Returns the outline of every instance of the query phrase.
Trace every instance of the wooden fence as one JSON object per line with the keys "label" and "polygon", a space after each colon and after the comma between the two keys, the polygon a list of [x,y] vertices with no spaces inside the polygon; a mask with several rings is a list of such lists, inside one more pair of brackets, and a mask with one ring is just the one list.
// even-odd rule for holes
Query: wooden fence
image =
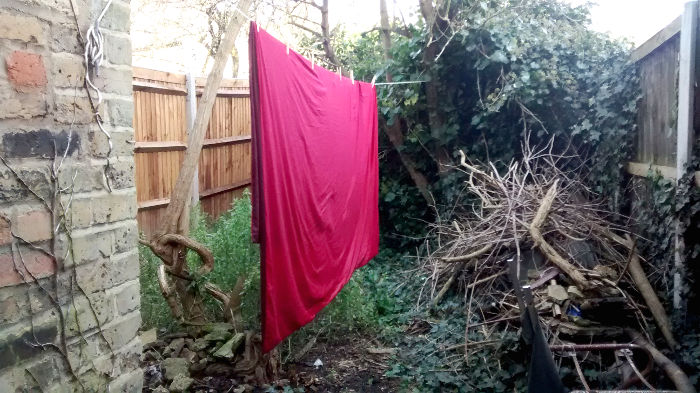
{"label": "wooden fence", "polygon": [[[696,142],[696,125],[700,125],[700,102],[696,98],[700,98],[700,88],[695,84],[700,78],[700,67],[696,67],[696,57],[700,52],[698,48],[698,2],[687,2],[682,15],[643,44],[632,53],[632,60],[639,66],[642,95],[638,108],[637,127],[638,131],[634,161],[629,163],[627,169],[632,175],[646,177],[650,168],[668,179],[677,179],[685,173],[686,166],[693,154],[693,148]],[[683,279],[680,273],[686,263],[684,256],[683,233],[668,233],[674,240],[673,306],[678,310],[682,305],[682,297]],[[639,191],[635,193],[634,198],[644,199],[648,197],[649,181],[638,177],[635,182]],[[695,173],[695,183],[700,187],[700,171]]]}
{"label": "wooden fence", "polygon": [[[189,105],[188,98],[199,97],[206,81],[204,78],[194,78],[189,85],[186,75],[133,67],[135,152],[136,184],[139,229],[149,236],[157,226],[167,204],[187,148],[187,125],[193,118],[195,105]],[[215,218],[229,209],[233,198],[239,196],[250,183],[250,139],[251,135],[249,89],[247,80],[224,79],[216,98],[200,159],[197,180],[193,194],[195,199],[199,199],[204,212]]]}
{"label": "wooden fence", "polygon": [[[699,69],[695,65],[695,56],[700,53],[697,49],[697,5],[686,6],[686,12],[635,50],[632,54],[632,60],[638,65],[642,95],[638,105],[637,132],[634,160],[628,164],[628,172],[637,176],[646,176],[650,168],[669,179],[675,179],[691,155],[696,133],[694,131],[696,124],[700,125],[700,112],[695,104],[696,98],[700,99],[700,90],[695,85],[695,81],[700,74]],[[700,187],[700,171],[696,175],[696,182]]]}

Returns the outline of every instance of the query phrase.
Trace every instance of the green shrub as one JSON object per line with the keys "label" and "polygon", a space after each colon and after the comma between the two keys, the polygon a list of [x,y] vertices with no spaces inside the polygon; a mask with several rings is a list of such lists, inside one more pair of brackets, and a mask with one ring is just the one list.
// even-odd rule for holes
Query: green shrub
{"label": "green shrub", "polygon": [[[215,262],[214,270],[204,277],[196,279],[195,283],[211,282],[226,292],[230,292],[240,275],[245,277],[241,308],[244,326],[251,329],[259,327],[259,249],[257,244],[252,243],[250,230],[251,214],[250,194],[246,190],[242,198],[234,200],[231,209],[211,224],[198,205],[194,207],[191,214],[192,220],[190,236],[207,246],[214,256]],[[142,315],[144,328],[156,327],[170,329],[175,327],[170,311],[161,294],[157,281],[156,270],[161,262],[146,246],[140,246],[141,269]],[[209,296],[204,294],[207,317],[211,320],[222,318],[219,305]],[[200,264],[196,255],[192,251],[188,255],[188,264],[190,271],[197,271]]]}
{"label": "green shrub", "polygon": [[[193,209],[190,236],[206,245],[214,255],[215,261],[214,270],[201,279],[197,278],[196,283],[211,282],[225,291],[231,291],[240,275],[246,278],[242,299],[242,315],[245,328],[259,330],[260,320],[260,255],[258,245],[251,242],[251,209],[250,194],[245,192],[243,197],[234,201],[231,209],[214,222],[210,222],[197,206]],[[394,301],[389,292],[391,281],[384,278],[389,275],[386,261],[391,258],[389,253],[385,252],[376,259],[357,271],[331,304],[321,311],[315,320],[291,338],[302,343],[311,336],[329,339],[341,333],[360,332],[377,328],[386,317],[393,312]],[[158,287],[156,271],[161,262],[146,246],[140,246],[141,268],[142,316],[144,328],[156,327],[170,329],[177,327],[163,298]],[[211,320],[221,320],[219,304],[208,295],[204,294],[207,316]],[[198,257],[191,251],[187,258],[190,271],[196,271],[199,266]]]}

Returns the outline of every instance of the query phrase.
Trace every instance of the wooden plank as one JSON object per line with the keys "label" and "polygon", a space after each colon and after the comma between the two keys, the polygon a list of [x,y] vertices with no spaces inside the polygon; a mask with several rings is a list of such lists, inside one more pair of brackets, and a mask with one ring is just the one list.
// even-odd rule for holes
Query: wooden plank
{"label": "wooden plank", "polygon": [[170,200],[169,198],[161,198],[159,199],[155,199],[144,201],[138,203],[138,210],[145,210],[150,209],[157,208],[168,205]]}
{"label": "wooden plank", "polygon": [[[694,104],[696,45],[698,9],[697,0],[685,3],[680,36],[680,46],[678,92],[678,118],[677,122],[676,171],[679,178],[683,175],[689,159],[692,155],[692,149],[695,142],[694,135]],[[683,309],[682,289],[685,285],[681,272],[686,264],[685,247],[680,221],[676,221],[676,226],[674,260],[675,271],[673,275],[673,303],[675,310]]]}
{"label": "wooden plank", "polygon": [[155,152],[166,151],[171,151],[186,150],[187,146],[185,143],[177,141],[160,141],[156,142],[135,142],[135,147],[134,151],[137,153]]}
{"label": "wooden plank", "polygon": [[[230,89],[249,88],[249,80],[244,78],[228,78],[226,79],[222,79],[221,83],[219,87],[221,89]],[[195,78],[196,88],[203,88],[206,84],[206,78],[199,77]]]}
{"label": "wooden plank", "polygon": [[[654,173],[659,173],[663,178],[675,181],[677,178],[677,171],[674,167],[634,162],[628,162],[626,168],[629,174],[640,177],[647,177],[650,169]],[[694,175],[696,187],[700,187],[700,171],[696,171]]]}
{"label": "wooden plank", "polygon": [[634,50],[631,54],[630,61],[636,62],[647,56],[654,51],[660,46],[677,34],[681,32],[682,16],[679,16],[672,22]]}
{"label": "wooden plank", "polygon": [[185,88],[183,88],[172,86],[167,86],[156,83],[137,80],[133,80],[132,83],[133,88],[140,91],[148,91],[158,93],[166,93],[182,95],[186,94]]}
{"label": "wooden plank", "polygon": [[173,73],[165,71],[156,70],[139,67],[132,67],[132,74],[133,78],[155,80],[171,83],[180,84],[185,85],[185,75],[183,74]]}
{"label": "wooden plank", "polygon": [[[217,97],[249,97],[250,93],[249,89],[244,89],[234,89],[230,90],[226,89],[221,89],[217,90]],[[203,90],[201,89],[196,89],[197,96],[201,97]]]}
{"label": "wooden plank", "polygon": [[[213,147],[223,145],[228,145],[247,142],[251,141],[251,135],[243,135],[239,136],[234,136],[212,139],[206,139],[204,142],[204,147]],[[231,127],[226,127],[229,129]]]}
{"label": "wooden plank", "polygon": [[679,176],[683,173],[689,159],[692,155],[692,149],[695,142],[693,124],[694,109],[695,67],[697,19],[698,15],[697,2],[688,2],[685,6],[683,17],[680,46],[680,54],[678,84],[678,107],[676,157],[676,168]]}
{"label": "wooden plank", "polygon": [[628,162],[627,167],[627,172],[630,174],[641,177],[647,177],[650,169],[654,173],[658,172],[663,178],[675,180],[677,177],[675,168],[667,166],[656,165],[652,164],[648,164],[636,162]]}
{"label": "wooden plank", "polygon": [[234,190],[250,185],[252,179],[247,179],[233,184],[202,191],[200,193],[200,200],[210,196]]}

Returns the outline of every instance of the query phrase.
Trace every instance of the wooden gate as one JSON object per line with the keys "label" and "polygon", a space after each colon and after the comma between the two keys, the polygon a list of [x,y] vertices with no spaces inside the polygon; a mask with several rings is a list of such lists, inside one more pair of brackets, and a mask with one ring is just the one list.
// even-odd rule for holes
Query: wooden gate
{"label": "wooden gate", "polygon": [[[136,189],[138,205],[138,218],[139,229],[148,236],[156,229],[169,201],[170,193],[176,181],[187,146],[187,125],[189,120],[187,96],[188,92],[186,75],[133,67],[133,74]],[[204,212],[215,218],[229,209],[233,199],[241,194],[250,183],[250,139],[251,135],[249,89],[247,80],[224,79],[217,94],[200,159],[195,199],[199,199]],[[194,78],[194,94],[199,98],[206,82],[205,78]]]}

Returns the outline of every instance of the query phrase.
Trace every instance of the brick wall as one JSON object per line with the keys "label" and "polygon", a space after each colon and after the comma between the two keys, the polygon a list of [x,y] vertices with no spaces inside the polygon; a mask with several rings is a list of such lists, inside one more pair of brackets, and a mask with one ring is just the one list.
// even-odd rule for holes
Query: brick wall
{"label": "brick wall", "polygon": [[104,101],[98,109],[106,129],[112,136],[113,149],[110,155],[107,138],[97,127],[84,83],[83,48],[77,28],[84,34],[104,5],[103,0],[0,0],[0,179],[0,392],[141,391],[142,375],[138,363],[142,347],[137,334],[140,325],[136,209],[134,178],[131,78],[130,7],[128,0],[114,0],[102,23],[105,58],[95,83],[103,93]]}

